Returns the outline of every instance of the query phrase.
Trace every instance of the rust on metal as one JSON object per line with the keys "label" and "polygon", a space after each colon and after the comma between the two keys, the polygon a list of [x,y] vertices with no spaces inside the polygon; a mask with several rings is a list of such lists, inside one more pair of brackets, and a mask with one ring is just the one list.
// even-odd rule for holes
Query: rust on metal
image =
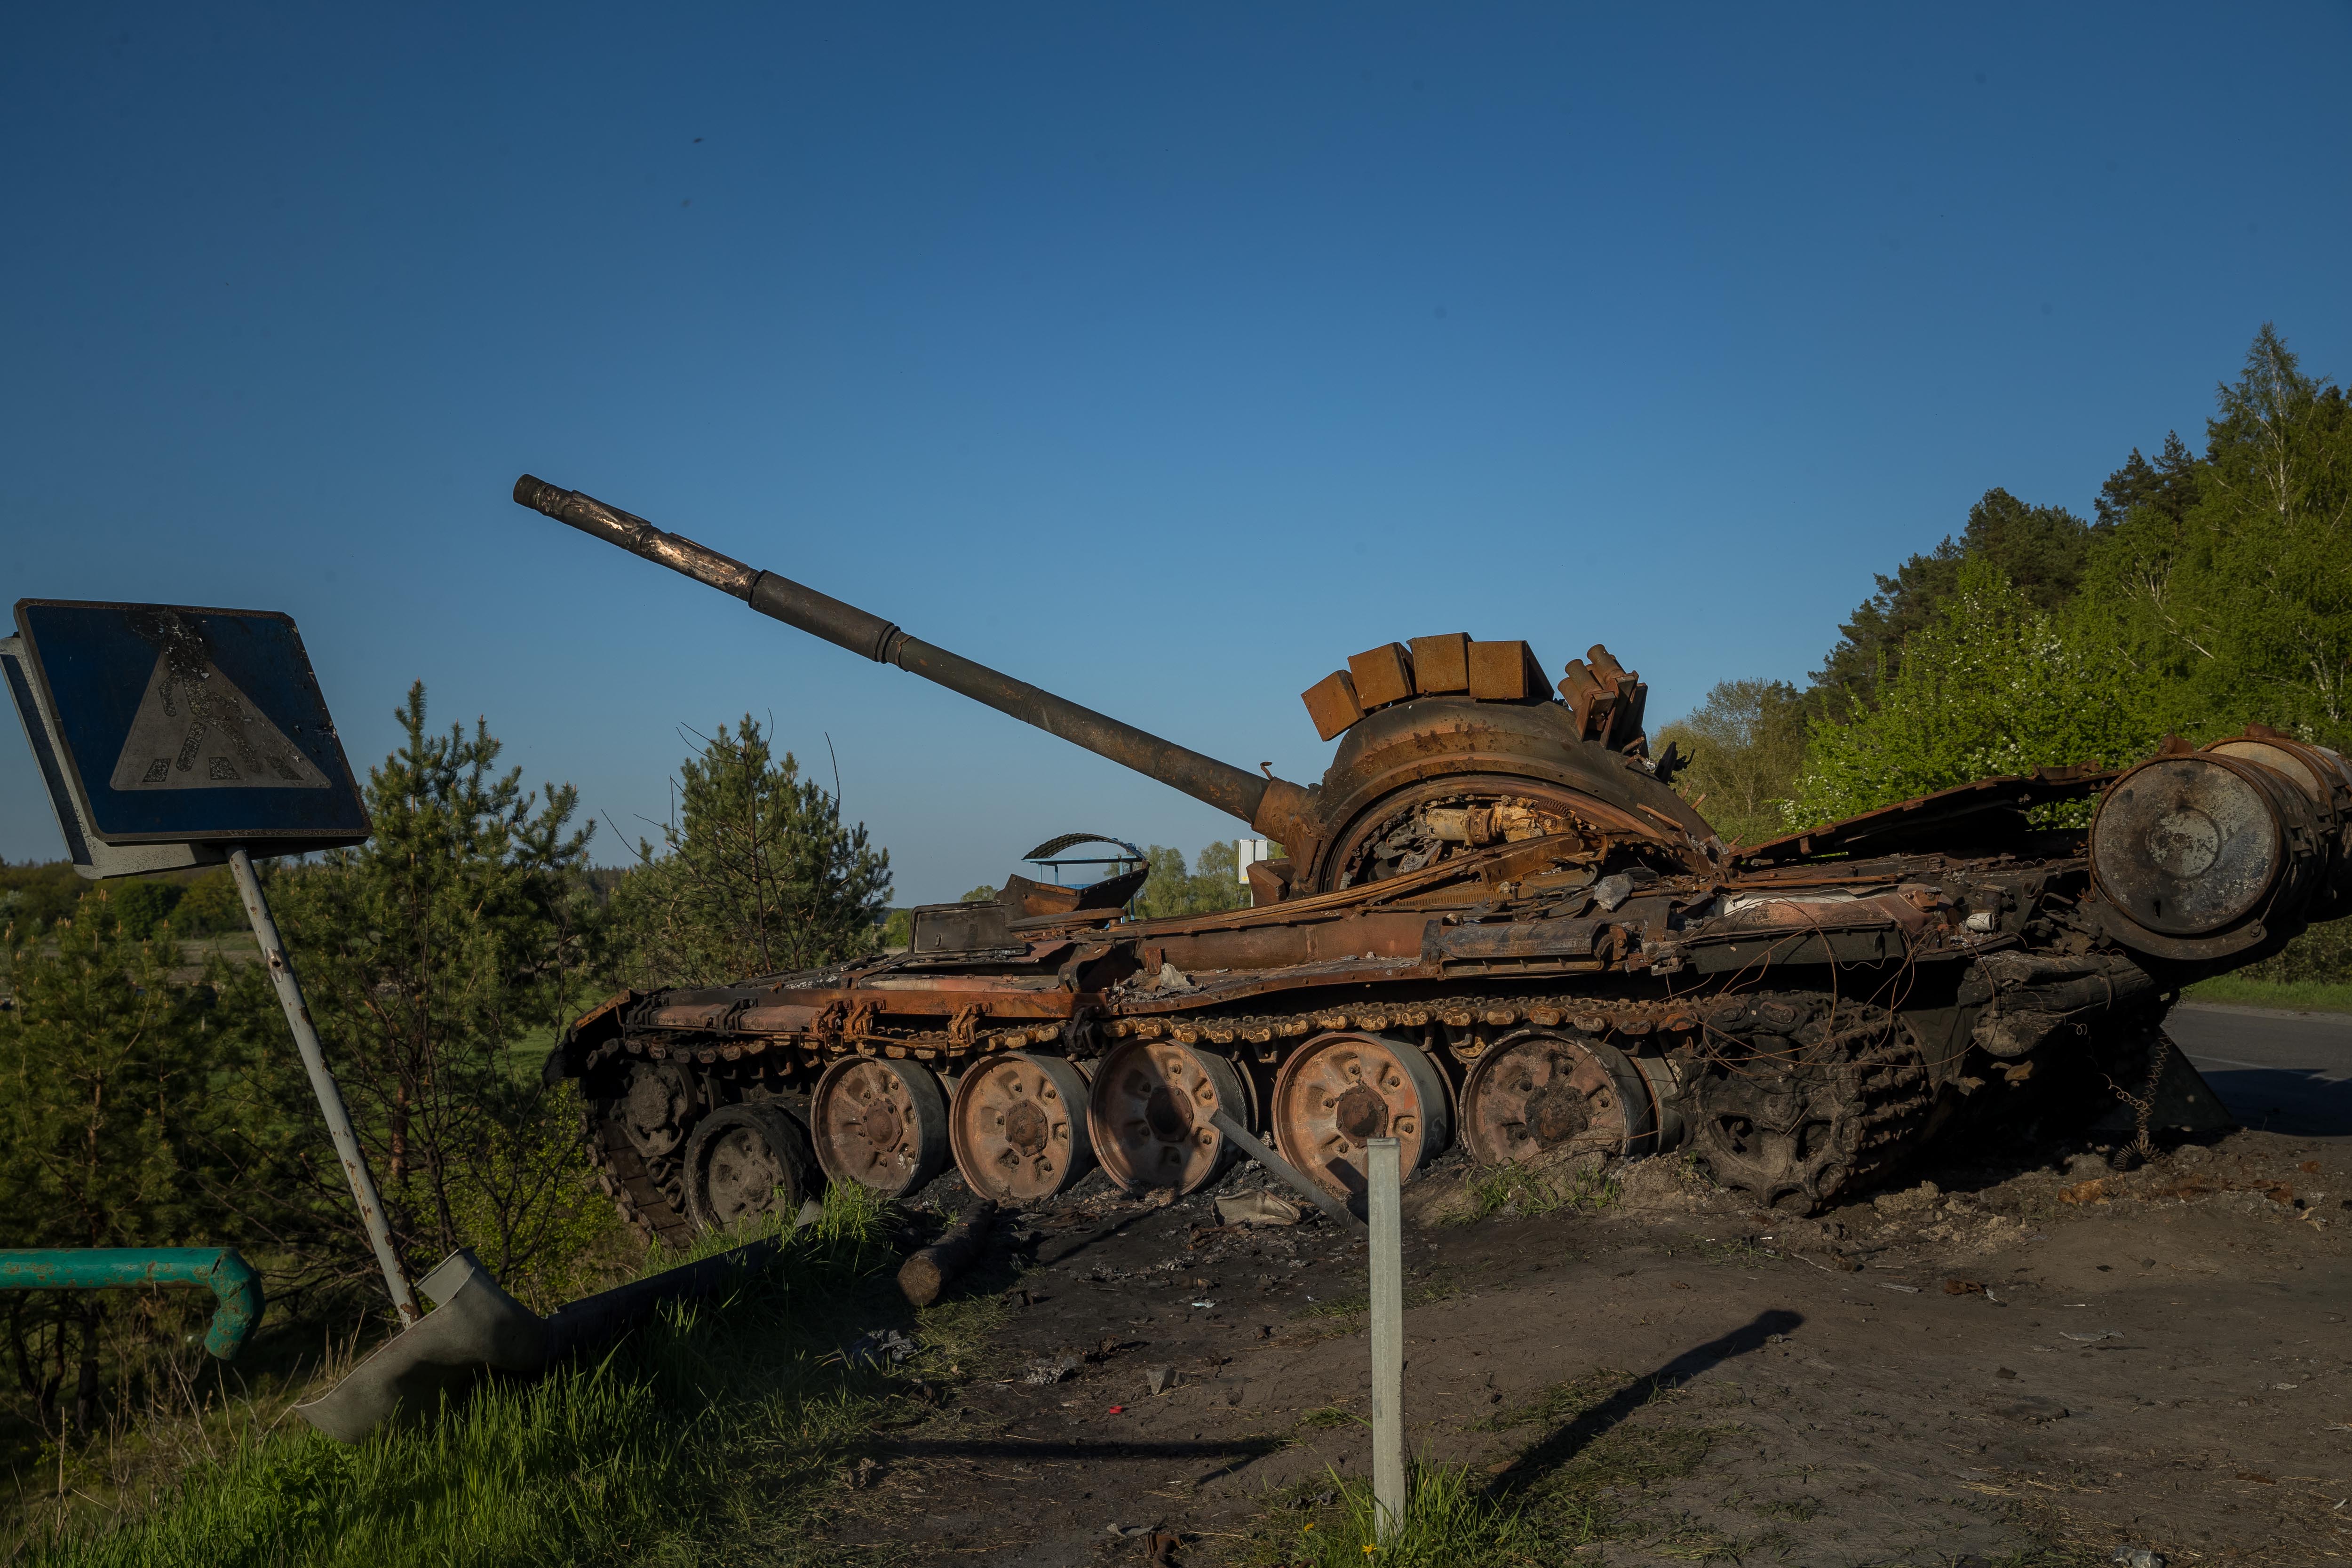
{"label": "rust on metal", "polygon": [[994,1202],[1016,1205],[1048,1198],[1066,1190],[1094,1166],[1094,1155],[1088,1123],[1086,1080],[1076,1067],[1061,1058],[1019,1051],[990,1058],[967,1070],[958,1087],[950,1114],[950,1135],[957,1168],[971,1189]]}
{"label": "rust on metal", "polygon": [[1415,1044],[1392,1036],[1335,1032],[1318,1036],[1287,1057],[1273,1088],[1271,1116],[1275,1147],[1299,1170],[1337,1195],[1349,1197],[1362,1194],[1369,1140],[1386,1136],[1399,1139],[1402,1169],[1408,1177],[1451,1143],[1450,1118],[1443,1079],[1437,1068]]}
{"label": "rust on metal", "polygon": [[1470,686],[1468,649],[1470,639],[1465,633],[1412,638],[1410,645],[1416,695],[1440,696],[1468,692]]}
{"label": "rust on metal", "polygon": [[1392,642],[1350,657],[1349,669],[1360,712],[1402,701],[1417,694],[1411,656],[1402,644]]}
{"label": "rust on metal", "polygon": [[1366,711],[1350,672],[1334,671],[1301,695],[1320,740],[1332,741],[1361,721]]}
{"label": "rust on metal", "polygon": [[1219,1119],[1306,1173],[1328,1197],[1356,1190],[1369,1138],[1400,1137],[1411,1170],[1462,1141],[1475,1160],[1585,1166],[1658,1151],[1684,1152],[1757,1203],[1810,1209],[1895,1175],[1923,1146],[2026,1121],[2077,1126],[2098,1112],[2105,1082],[2146,1082],[2168,1001],[2189,983],[2264,957],[2313,921],[2352,913],[2352,767],[2333,752],[2259,725],[2200,750],[2176,740],[2132,773],[2095,764],[1987,779],[1744,847],[1727,846],[1649,753],[1642,678],[1600,644],[1564,665],[1554,698],[1525,642],[1446,634],[1368,648],[1306,693],[1330,763],[1309,785],[1228,766],[919,641],[889,623],[572,491],[525,480],[519,500],[866,658],[898,665],[1219,806],[1283,849],[1245,868],[1250,908],[1151,921],[1124,912],[1143,872],[1076,889],[1010,877],[992,899],[915,910],[916,945],[814,972],[612,998],[564,1032],[548,1071],[582,1079],[602,1181],[634,1223],[673,1244],[715,1215],[771,1210],[816,1167],[892,1192],[936,1160],[932,1090],[943,1103],[946,1146],[972,1190],[1009,1205],[1049,1198],[1097,1162],[1129,1190],[1200,1191],[1240,1155]]}

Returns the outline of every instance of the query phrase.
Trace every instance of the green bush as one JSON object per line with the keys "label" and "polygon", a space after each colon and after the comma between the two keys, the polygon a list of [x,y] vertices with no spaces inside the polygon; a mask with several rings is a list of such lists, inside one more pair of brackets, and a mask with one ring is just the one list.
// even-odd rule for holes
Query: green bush
{"label": "green bush", "polygon": [[2153,749],[2147,696],[2128,669],[2084,642],[2016,589],[1990,563],[1971,560],[1962,564],[1956,592],[1930,622],[1906,640],[1901,665],[1882,685],[1880,704],[1844,722],[1820,719],[1811,729],[1806,763],[1785,813],[1789,829],[1803,828],[1980,778],[2027,772],[2037,766],[2127,762]]}

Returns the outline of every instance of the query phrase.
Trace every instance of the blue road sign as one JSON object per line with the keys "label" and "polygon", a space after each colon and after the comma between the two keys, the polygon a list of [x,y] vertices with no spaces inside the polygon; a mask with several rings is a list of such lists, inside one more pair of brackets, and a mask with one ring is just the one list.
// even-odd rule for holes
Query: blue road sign
{"label": "blue road sign", "polygon": [[215,859],[233,843],[258,855],[295,853],[361,842],[371,831],[358,789],[293,621],[280,613],[167,605],[26,600],[16,604],[17,646],[0,648],[0,658],[76,860],[91,876],[157,868],[153,854],[107,857],[98,850],[181,845],[210,848],[169,863]]}

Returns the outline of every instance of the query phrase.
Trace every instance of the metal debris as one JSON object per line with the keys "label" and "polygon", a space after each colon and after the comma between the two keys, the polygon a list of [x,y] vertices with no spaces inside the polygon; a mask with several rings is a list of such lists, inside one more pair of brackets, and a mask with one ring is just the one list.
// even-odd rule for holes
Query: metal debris
{"label": "metal debris", "polygon": [[895,1328],[869,1331],[845,1347],[840,1353],[845,1365],[853,1368],[863,1366],[884,1370],[912,1358],[920,1349],[919,1343]]}

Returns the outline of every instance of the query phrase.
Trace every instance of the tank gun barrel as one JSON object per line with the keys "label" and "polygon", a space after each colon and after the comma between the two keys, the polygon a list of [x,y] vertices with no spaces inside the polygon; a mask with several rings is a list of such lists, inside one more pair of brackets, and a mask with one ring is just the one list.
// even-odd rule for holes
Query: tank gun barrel
{"label": "tank gun barrel", "polygon": [[745,601],[752,609],[877,662],[896,666],[1164,783],[1277,837],[1288,838],[1300,788],[1205,756],[912,637],[890,622],[774,573],[756,569],[578,491],[567,490],[527,474],[514,486],[515,501],[597,538]]}

